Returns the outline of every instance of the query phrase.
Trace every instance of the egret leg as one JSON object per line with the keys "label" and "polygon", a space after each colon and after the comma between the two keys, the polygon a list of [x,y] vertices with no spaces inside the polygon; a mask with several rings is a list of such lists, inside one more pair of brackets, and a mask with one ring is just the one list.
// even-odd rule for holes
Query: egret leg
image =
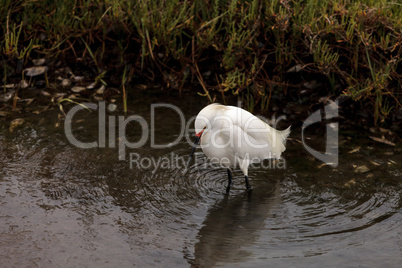
{"label": "egret leg", "polygon": [[228,185],[226,189],[226,192],[227,194],[230,190],[230,188],[232,184],[232,174],[230,169],[227,169],[228,177]]}
{"label": "egret leg", "polygon": [[245,181],[247,190],[251,190],[251,188],[249,182],[247,174],[245,177]]}

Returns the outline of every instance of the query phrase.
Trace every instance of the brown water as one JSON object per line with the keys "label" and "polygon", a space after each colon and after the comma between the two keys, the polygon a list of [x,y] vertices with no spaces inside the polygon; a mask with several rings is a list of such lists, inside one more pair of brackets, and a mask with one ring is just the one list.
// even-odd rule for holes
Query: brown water
{"label": "brown water", "polygon": [[[153,168],[130,167],[128,154],[135,153],[143,159],[187,159],[191,146],[184,139],[170,148],[154,149],[149,144],[137,149],[126,148],[126,161],[119,161],[117,148],[80,149],[71,145],[65,137],[63,123],[55,109],[39,116],[25,117],[25,123],[10,133],[10,120],[0,121],[0,259],[3,267],[207,267],[218,266],[259,267],[266,266],[285,267],[321,267],[325,265],[336,267],[398,267],[402,261],[402,210],[401,191],[402,173],[400,148],[376,144],[372,141],[340,135],[340,165],[336,168],[324,166],[310,155],[299,142],[300,128],[294,128],[285,153],[286,169],[257,167],[250,170],[250,181],[253,191],[246,193],[242,174],[238,171],[234,172],[235,182],[229,195],[224,195],[227,182],[226,170],[207,166],[193,161],[188,171],[183,169],[180,160],[175,165]],[[175,112],[166,110],[155,114],[156,142],[161,143],[172,141],[179,133],[180,123]],[[74,117],[74,134],[82,140],[93,141],[98,137],[98,113],[82,111]],[[188,119],[199,111],[205,104],[205,100],[195,98],[181,99],[167,98],[166,102],[178,104]],[[132,103],[130,114],[137,114],[150,121],[150,103]],[[127,135],[134,141],[140,136],[134,125],[127,129]],[[370,170],[363,173],[355,172],[355,167],[366,165]],[[320,137],[312,136],[317,148],[323,145]],[[353,153],[347,153],[358,146],[362,149]],[[198,149],[198,160],[203,153]]]}

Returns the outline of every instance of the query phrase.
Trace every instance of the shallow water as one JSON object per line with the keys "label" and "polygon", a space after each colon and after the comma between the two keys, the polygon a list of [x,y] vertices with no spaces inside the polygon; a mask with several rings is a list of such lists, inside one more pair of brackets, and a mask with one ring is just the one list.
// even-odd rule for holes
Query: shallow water
{"label": "shallow water", "polygon": [[[300,142],[300,128],[294,128],[285,153],[286,169],[267,162],[250,170],[250,181],[253,191],[246,193],[242,173],[236,170],[234,184],[229,195],[224,195],[227,182],[226,170],[202,164],[202,152],[198,148],[197,157],[188,170],[182,169],[192,146],[183,139],[172,147],[155,149],[148,143],[140,148],[126,148],[126,161],[119,160],[118,148],[107,148],[80,149],[70,144],[64,134],[63,122],[55,109],[37,117],[26,117],[24,124],[9,133],[10,120],[0,121],[0,256],[4,267],[156,267],[204,267],[219,266],[258,267],[270,265],[277,267],[322,267],[323,263],[340,267],[399,267],[402,260],[401,198],[402,160],[400,148],[380,145],[368,140],[340,135],[340,165],[335,168],[324,166],[307,152]],[[165,109],[155,113],[155,135],[157,144],[168,143],[179,135],[180,124],[176,112]],[[73,119],[74,135],[81,140],[94,141],[98,136],[98,112],[80,111]],[[205,104],[205,100],[194,98],[183,99],[167,98],[166,102],[179,104],[187,119],[196,114]],[[134,103],[129,114],[141,115],[150,125],[150,101]],[[127,127],[127,135],[132,142],[141,136],[135,124]],[[322,147],[321,137],[311,134],[311,142],[317,148]],[[134,153],[142,163],[130,165],[129,153]],[[356,166],[366,165],[370,170],[363,173],[355,172]],[[165,161],[156,168],[151,159]],[[349,152],[358,146],[362,147],[358,152]]]}

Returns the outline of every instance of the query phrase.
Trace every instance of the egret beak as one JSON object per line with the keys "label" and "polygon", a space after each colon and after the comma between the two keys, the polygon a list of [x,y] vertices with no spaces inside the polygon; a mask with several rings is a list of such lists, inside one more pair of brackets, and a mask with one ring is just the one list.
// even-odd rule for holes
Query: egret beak
{"label": "egret beak", "polygon": [[205,129],[205,127],[203,130],[196,134],[196,138],[193,145],[189,158],[188,163],[187,161],[187,166],[189,166],[191,159],[200,140],[203,133]]}

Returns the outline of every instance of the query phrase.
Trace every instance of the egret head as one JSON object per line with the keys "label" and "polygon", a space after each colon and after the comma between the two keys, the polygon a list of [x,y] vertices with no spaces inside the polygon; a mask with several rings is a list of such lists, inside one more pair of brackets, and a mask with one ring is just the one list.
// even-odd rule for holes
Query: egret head
{"label": "egret head", "polygon": [[197,116],[194,124],[196,136],[199,137],[207,130],[211,128],[211,125],[217,113],[217,110],[219,106],[220,105],[215,103],[207,106],[201,110]]}
{"label": "egret head", "polygon": [[206,117],[198,115],[195,121],[195,133],[197,137],[201,137],[201,136],[207,127],[209,122],[208,121]]}
{"label": "egret head", "polygon": [[197,146],[201,139],[202,134],[210,129],[211,129],[211,125],[215,116],[217,111],[221,105],[217,104],[210,104],[201,110],[197,116],[194,123],[196,138],[192,149],[190,155],[187,165],[188,166],[194,153]]}

